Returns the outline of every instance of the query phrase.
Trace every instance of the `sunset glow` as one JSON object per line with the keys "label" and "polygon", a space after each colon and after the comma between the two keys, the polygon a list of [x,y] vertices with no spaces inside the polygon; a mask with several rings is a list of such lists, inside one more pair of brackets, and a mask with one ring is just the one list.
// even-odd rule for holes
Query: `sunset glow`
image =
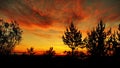
{"label": "sunset glow", "polygon": [[[65,50],[68,51],[71,49],[66,45],[65,46],[62,40],[62,36],[64,33],[64,32],[71,22],[73,22],[76,26],[82,33],[84,39],[87,35],[87,31],[88,33],[92,28],[96,26],[99,20],[100,19],[102,18],[104,23],[106,24],[106,28],[110,28],[111,27],[115,29],[120,23],[120,0],[79,0],[0,0],[0,18],[2,18],[6,21],[16,20],[17,22],[20,26],[23,31],[22,40],[20,44],[15,47],[15,51],[19,51],[24,52],[28,49],[27,48],[33,47],[37,53],[38,52],[49,50],[50,47],[53,47],[56,52],[60,54],[62,54]],[[79,49],[85,51],[87,51],[84,49]]]}

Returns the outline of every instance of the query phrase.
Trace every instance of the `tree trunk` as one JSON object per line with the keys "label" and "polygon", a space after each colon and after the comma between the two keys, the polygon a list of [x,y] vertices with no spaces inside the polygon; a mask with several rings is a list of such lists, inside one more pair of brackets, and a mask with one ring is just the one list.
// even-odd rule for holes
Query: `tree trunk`
{"label": "tree trunk", "polygon": [[75,48],[72,48],[72,56],[74,56],[74,52]]}

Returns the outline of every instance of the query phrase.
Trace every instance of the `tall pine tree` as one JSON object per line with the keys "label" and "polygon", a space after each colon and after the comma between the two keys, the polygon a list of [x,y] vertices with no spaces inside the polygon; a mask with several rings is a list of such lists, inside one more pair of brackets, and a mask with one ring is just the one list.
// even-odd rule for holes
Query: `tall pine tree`
{"label": "tall pine tree", "polygon": [[92,56],[101,56],[105,55],[105,51],[104,53],[105,47],[105,41],[107,33],[105,31],[105,25],[101,19],[100,21],[95,29],[94,29],[90,32],[88,34],[88,44],[86,45],[88,49]]}
{"label": "tall pine tree", "polygon": [[69,27],[70,28],[65,29],[67,30],[65,31],[63,36],[62,37],[64,44],[70,46],[68,47],[72,49],[72,55],[74,55],[74,52],[77,47],[82,44],[82,35],[80,31],[78,31],[78,30],[74,25],[72,22]]}

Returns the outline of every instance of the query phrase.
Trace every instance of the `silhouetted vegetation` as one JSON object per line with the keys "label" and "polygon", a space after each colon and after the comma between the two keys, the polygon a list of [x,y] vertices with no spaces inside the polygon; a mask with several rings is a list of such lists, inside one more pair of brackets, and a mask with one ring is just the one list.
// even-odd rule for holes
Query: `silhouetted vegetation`
{"label": "silhouetted vegetation", "polygon": [[111,56],[120,56],[120,25],[119,23],[118,30],[113,32],[113,35],[112,33],[108,39],[108,43],[107,41],[108,48],[107,49],[108,51],[107,52],[111,54],[113,55]]}
{"label": "silhouetted vegetation", "polygon": [[50,47],[49,50],[47,50],[44,54],[45,56],[50,57],[54,57],[56,53],[55,52],[53,49],[53,47]]}
{"label": "silhouetted vegetation", "polygon": [[11,23],[5,22],[5,21],[1,19],[0,22],[0,55],[7,55],[11,54],[12,50],[15,48],[16,44],[17,44],[21,41],[22,35],[22,31],[19,26],[16,22],[17,21],[11,21]]}
{"label": "silhouetted vegetation", "polygon": [[95,29],[94,29],[90,32],[88,34],[88,44],[86,46],[88,49],[92,56],[104,56],[105,54],[104,49],[105,51],[105,41],[107,34],[105,31],[105,25],[102,20],[101,20]]}
{"label": "silhouetted vegetation", "polygon": [[118,49],[119,47],[119,39],[118,41],[119,37],[118,38],[119,33],[118,30],[116,34],[115,30],[112,34],[112,29],[111,28],[107,31],[105,31],[105,25],[101,19],[100,21],[97,26],[97,27],[92,30],[92,31],[88,33],[88,38],[84,38],[86,39],[84,40],[86,44],[86,46],[92,57],[93,56],[99,56],[97,57],[102,56],[114,56],[116,54],[117,56],[118,52],[117,50],[120,50]]}
{"label": "silhouetted vegetation", "polygon": [[70,46],[68,47],[72,49],[72,55],[74,55],[74,51],[78,46],[82,44],[82,35],[80,31],[78,31],[78,30],[74,25],[72,22],[71,24],[68,29],[67,27],[66,30],[64,33],[63,37],[62,37],[64,44]]}
{"label": "silhouetted vegetation", "polygon": [[34,49],[33,47],[29,47],[31,48],[27,48],[27,51],[29,55],[34,55],[35,54]]}
{"label": "silhouetted vegetation", "polygon": [[84,52],[76,50],[75,52],[74,50],[74,56],[73,56],[71,51],[64,51],[64,53],[66,57],[70,57],[79,59],[83,59],[82,60],[87,58],[87,56]]}
{"label": "silhouetted vegetation", "polygon": [[[8,63],[15,63],[19,65],[20,63],[22,64],[26,64],[30,65],[34,64],[40,66],[38,65],[48,66],[46,65],[53,66],[63,66],[63,67],[67,65],[68,66],[79,66],[83,65],[83,67],[91,65],[93,66],[96,65],[104,66],[102,65],[111,65],[115,63],[115,64],[120,63],[120,25],[118,25],[118,29],[114,31],[113,32],[111,27],[109,30],[106,30],[105,25],[102,20],[100,20],[96,27],[91,30],[87,35],[88,35],[83,41],[82,38],[82,33],[75,27],[73,23],[72,22],[68,28],[67,27],[62,38],[62,39],[65,45],[68,45],[69,48],[71,48],[71,51],[65,51],[63,52],[67,55],[63,56],[58,56],[52,46],[51,48],[50,46],[49,50],[45,51],[45,53],[41,55],[35,55],[35,52],[33,47],[29,48],[27,48],[27,53],[25,52],[24,51],[22,55],[17,55],[17,53],[14,53],[14,55],[9,55],[17,43],[19,43],[21,39],[22,32],[18,25],[15,21],[10,23],[5,22],[2,20],[0,20],[0,54],[3,55],[7,55],[7,57],[5,56],[1,56],[0,59],[0,63],[3,63],[3,60],[5,64]],[[88,52],[88,54],[85,53],[81,51],[76,50],[80,47],[81,48],[87,48]],[[28,54],[30,55],[27,55]]]}
{"label": "silhouetted vegetation", "polygon": [[105,56],[120,56],[120,25],[118,26],[118,30],[114,31],[113,32],[111,27],[109,30],[105,28],[105,25],[102,20],[100,20],[96,27],[91,30],[91,31],[86,34],[88,35],[82,42],[82,33],[76,29],[76,28],[72,22],[69,27],[70,28],[67,28],[65,33],[64,34],[62,38],[65,45],[67,45],[73,50],[71,51],[67,51],[63,52],[68,56],[75,55],[79,56],[78,55],[80,56],[78,51],[75,51],[80,44],[81,48],[84,47],[86,47],[88,51],[88,55],[96,57]]}

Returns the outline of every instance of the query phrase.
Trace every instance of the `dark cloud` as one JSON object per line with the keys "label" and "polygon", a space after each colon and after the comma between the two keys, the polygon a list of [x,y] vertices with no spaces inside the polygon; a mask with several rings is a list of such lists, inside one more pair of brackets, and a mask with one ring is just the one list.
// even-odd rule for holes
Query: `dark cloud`
{"label": "dark cloud", "polygon": [[[96,19],[100,17],[103,17],[104,19],[112,21],[114,19],[116,21],[118,21],[120,18],[120,5],[119,7],[120,1],[118,0],[91,0],[93,1],[89,0],[0,0],[0,13],[2,17],[3,15],[11,19],[17,20],[19,23],[26,27],[32,26],[34,25],[44,29],[49,28],[54,25],[55,26],[54,24],[58,23],[59,24],[67,24],[71,22],[72,21],[74,21],[74,23],[78,23],[78,25],[81,21],[82,20],[90,18],[91,19]],[[57,26],[56,28],[58,28]],[[29,23],[29,26],[28,25]]]}
{"label": "dark cloud", "polygon": [[23,24],[29,25],[27,24],[31,25],[35,25],[33,24],[37,25],[36,24],[41,26],[45,25],[44,26],[50,25],[51,21],[49,16],[45,15],[43,15],[38,11],[36,11],[31,7],[27,4],[26,3],[25,1],[21,0],[5,0],[7,1],[4,0],[0,2],[1,3],[0,8],[0,12],[8,17],[12,19],[14,19],[22,23]]}
{"label": "dark cloud", "polygon": [[119,14],[120,10],[119,8],[120,8],[119,4],[120,6],[120,0],[102,0],[96,1],[98,0],[91,0],[93,1],[89,0],[85,0],[88,2],[85,2],[84,7],[83,5],[84,9],[87,9],[85,10],[89,12],[87,12],[89,16],[95,18],[93,17],[97,18],[101,17],[105,19],[105,20],[111,22],[109,21],[113,21],[114,18],[114,21],[118,21],[120,19],[119,15],[120,17],[120,12]]}

